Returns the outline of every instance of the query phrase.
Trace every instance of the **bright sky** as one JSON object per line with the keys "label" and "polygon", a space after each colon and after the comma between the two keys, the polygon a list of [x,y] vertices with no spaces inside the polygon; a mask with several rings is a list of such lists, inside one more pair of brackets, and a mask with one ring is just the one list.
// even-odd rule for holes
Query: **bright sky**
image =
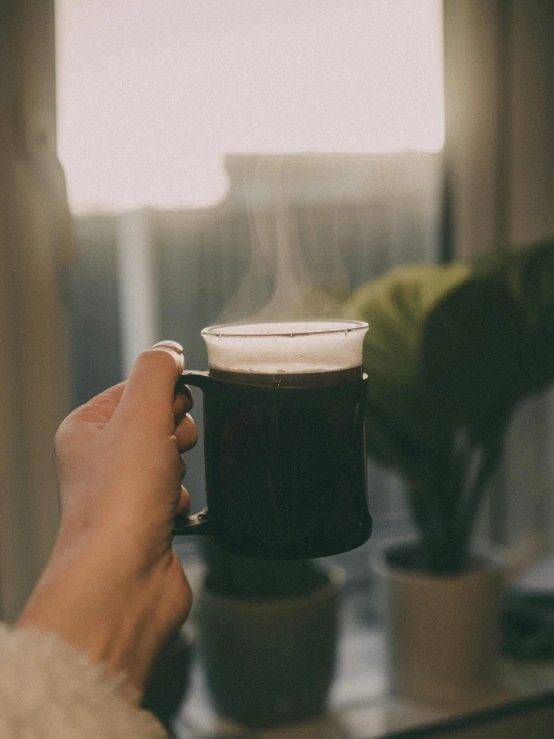
{"label": "bright sky", "polygon": [[444,140],[441,0],[140,0],[57,0],[58,52],[59,153],[67,175],[70,202],[74,211],[123,210],[148,205],[163,207],[203,207],[222,199],[227,188],[222,159],[226,152],[366,152],[441,149]]}

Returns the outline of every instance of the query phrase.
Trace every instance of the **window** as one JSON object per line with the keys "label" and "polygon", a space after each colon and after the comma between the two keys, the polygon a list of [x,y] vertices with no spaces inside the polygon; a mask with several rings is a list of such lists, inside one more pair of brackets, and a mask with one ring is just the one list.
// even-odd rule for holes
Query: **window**
{"label": "window", "polygon": [[[165,336],[184,343],[188,367],[204,368],[206,360],[199,329],[212,323],[261,315],[286,319],[296,296],[313,288],[352,289],[398,262],[436,259],[438,248],[442,180],[441,153],[444,136],[441,3],[437,0],[308,1],[236,0],[148,0],[139,4],[130,0],[58,0],[58,52],[59,154],[65,169],[78,237],[78,259],[69,279],[76,402],[81,402],[121,378],[137,352]],[[372,468],[370,482],[373,513],[383,522],[400,514],[402,497],[396,482]],[[203,452],[201,444],[190,454],[187,484],[200,508],[203,496]],[[194,416],[201,426],[201,401],[198,397]]]}
{"label": "window", "polygon": [[444,137],[441,23],[439,0],[374,0],[370,3],[329,1],[220,0],[216,3],[197,0],[147,0],[138,5],[130,0],[58,0],[58,46],[59,152],[68,180],[70,202],[76,212],[117,211],[144,206],[167,208],[205,207],[224,199],[228,184],[222,164],[227,153],[260,153],[440,151]]}

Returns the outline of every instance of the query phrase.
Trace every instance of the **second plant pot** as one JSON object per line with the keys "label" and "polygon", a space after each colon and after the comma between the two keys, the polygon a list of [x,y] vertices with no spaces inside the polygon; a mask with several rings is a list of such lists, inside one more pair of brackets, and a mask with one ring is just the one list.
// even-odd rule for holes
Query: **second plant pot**
{"label": "second plant pot", "polygon": [[470,571],[456,576],[439,576],[390,564],[391,559],[398,561],[411,546],[404,544],[381,551],[374,557],[373,565],[381,581],[385,610],[388,677],[391,691],[421,702],[436,704],[466,704],[485,698],[497,689],[496,677],[499,653],[499,619],[502,588],[502,571],[498,564],[483,558],[476,558]]}

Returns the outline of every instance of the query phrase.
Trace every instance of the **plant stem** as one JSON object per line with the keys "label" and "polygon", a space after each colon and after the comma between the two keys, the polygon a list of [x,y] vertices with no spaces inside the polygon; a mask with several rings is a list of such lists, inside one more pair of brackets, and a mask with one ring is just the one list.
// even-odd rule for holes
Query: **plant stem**
{"label": "plant stem", "polygon": [[467,562],[471,535],[480,506],[484,497],[486,486],[495,470],[502,452],[503,444],[503,433],[496,433],[491,435],[488,442],[483,442],[482,449],[482,459],[475,480],[463,502],[461,510],[459,514],[456,535],[456,540],[464,562]]}

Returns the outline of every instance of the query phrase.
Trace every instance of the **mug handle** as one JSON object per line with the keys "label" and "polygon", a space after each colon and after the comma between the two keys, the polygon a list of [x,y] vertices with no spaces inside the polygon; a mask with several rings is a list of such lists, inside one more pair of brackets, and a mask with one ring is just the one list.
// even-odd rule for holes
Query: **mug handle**
{"label": "mug handle", "polygon": [[[173,536],[203,535],[212,536],[216,534],[215,527],[209,517],[209,513],[207,507],[201,511],[192,515],[187,515],[183,513],[176,514],[173,530]],[[199,371],[186,371],[181,375],[176,384],[175,393],[178,393],[185,385],[189,384],[199,388],[203,391],[215,380],[207,372]]]}

